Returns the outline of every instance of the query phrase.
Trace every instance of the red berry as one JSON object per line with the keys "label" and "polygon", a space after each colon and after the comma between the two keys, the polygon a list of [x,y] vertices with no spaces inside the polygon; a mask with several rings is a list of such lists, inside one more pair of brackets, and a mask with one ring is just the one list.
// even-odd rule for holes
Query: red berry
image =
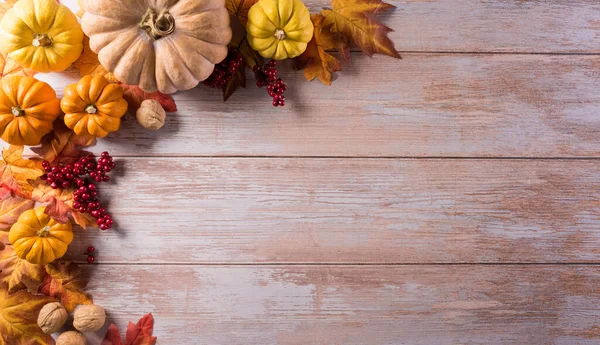
{"label": "red berry", "polygon": [[101,215],[99,211],[97,210],[93,210],[92,209],[91,214],[93,217],[98,219]]}
{"label": "red berry", "polygon": [[87,253],[91,253],[95,252],[95,247],[93,246],[89,246],[87,249]]}
{"label": "red berry", "polygon": [[99,227],[101,230],[106,230],[108,229],[106,224],[102,223],[104,224],[100,224]]}
{"label": "red berry", "polygon": [[73,208],[78,209],[80,206],[81,208],[81,206],[80,202],[76,201],[74,202],[73,203]]}
{"label": "red berry", "polygon": [[97,225],[101,225],[104,224],[105,221],[104,218],[98,218],[96,222]]}
{"label": "red berry", "polygon": [[42,165],[44,168],[51,165],[50,164],[49,162],[44,160],[42,163]]}
{"label": "red berry", "polygon": [[87,258],[87,261],[89,264],[94,263],[95,259],[95,257],[91,255],[90,254]]}
{"label": "red berry", "polygon": [[57,183],[58,182],[53,182],[50,184],[51,188],[56,189],[59,187]]}

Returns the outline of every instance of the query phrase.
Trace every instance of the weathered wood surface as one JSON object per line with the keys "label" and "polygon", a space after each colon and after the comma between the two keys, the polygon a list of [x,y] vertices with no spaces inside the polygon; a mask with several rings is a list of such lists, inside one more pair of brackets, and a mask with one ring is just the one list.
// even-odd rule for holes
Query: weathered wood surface
{"label": "weathered wood surface", "polygon": [[103,234],[93,231],[80,232],[71,248],[72,258],[81,259],[79,255],[91,242],[96,244],[101,262],[139,263],[292,262],[399,263],[514,262],[600,262],[600,160],[485,160],[307,159],[215,158],[126,158],[119,161],[114,185],[102,188],[117,224],[116,230]]}
{"label": "weathered wood surface", "polygon": [[562,265],[538,266],[331,266],[205,267],[193,266],[101,265],[90,269],[91,278],[90,289],[96,301],[104,306],[120,328],[124,329],[128,320],[136,320],[146,312],[153,312],[156,319],[155,333],[159,335],[159,343],[164,345],[179,344],[201,345],[230,344],[329,345],[335,344],[356,345],[410,344],[415,345],[450,344],[545,344],[568,345],[598,344],[600,332],[600,268]]}
{"label": "weathered wood surface", "polygon": [[[302,73],[288,70],[283,77],[290,83],[289,104],[284,108],[273,108],[266,92],[253,86],[236,94],[224,106],[219,92],[202,87],[175,96],[180,113],[168,115],[166,126],[157,133],[143,129],[131,118],[120,131],[101,141],[95,151],[106,149],[118,156],[155,155],[200,156],[326,156],[495,157],[600,157],[600,98],[599,57],[591,56],[406,54],[401,62],[385,57],[355,57],[353,66],[344,71],[331,87],[305,81]],[[56,85],[67,84],[65,80],[42,76]]]}

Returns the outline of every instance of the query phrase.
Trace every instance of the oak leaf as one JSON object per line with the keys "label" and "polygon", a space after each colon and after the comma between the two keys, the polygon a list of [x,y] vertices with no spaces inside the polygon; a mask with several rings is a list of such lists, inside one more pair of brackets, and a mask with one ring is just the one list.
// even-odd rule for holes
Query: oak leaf
{"label": "oak leaf", "polygon": [[46,275],[38,291],[45,295],[59,299],[68,312],[73,312],[77,305],[82,304],[92,304],[93,301],[90,295],[82,291],[87,285],[87,281],[80,278],[80,268],[76,263],[70,262],[57,262],[46,265]]}
{"label": "oak leaf", "polygon": [[125,343],[122,342],[117,326],[115,324],[111,324],[101,345],[155,345],[157,338],[152,336],[154,321],[152,314],[147,314],[139,320],[137,324],[129,322],[126,333]]}
{"label": "oak leaf", "polygon": [[48,296],[33,294],[23,289],[10,295],[6,285],[0,285],[0,345],[51,345],[55,343],[51,336],[43,333],[37,322],[39,312],[44,305],[56,301]]}
{"label": "oak leaf", "polygon": [[237,17],[244,26],[246,26],[248,19],[248,10],[259,0],[227,0],[225,5],[230,14],[231,15]]}
{"label": "oak leaf", "polygon": [[43,137],[41,146],[32,148],[30,149],[39,155],[46,161],[53,162],[60,157],[68,157],[79,158],[81,154],[79,147],[89,146],[93,144],[96,138],[92,136],[81,136],[76,134],[64,124],[63,119],[57,119],[53,125],[55,130]]}
{"label": "oak leaf", "polygon": [[0,191],[0,195],[2,195],[0,201],[0,231],[6,231],[10,230],[11,226],[15,223],[20,215],[25,211],[34,207],[35,202],[31,200],[17,196],[10,192],[8,189],[2,188]]}
{"label": "oak leaf", "polygon": [[118,81],[112,73],[107,71],[101,64],[98,59],[98,55],[92,51],[89,45],[89,38],[85,35],[83,43],[83,51],[79,58],[72,65],[79,70],[81,77],[88,75],[96,76],[97,75],[101,75],[103,76],[112,83],[117,83]]}
{"label": "oak leaf", "polygon": [[320,12],[324,17],[322,26],[326,27],[330,25],[333,32],[337,32],[342,33],[365,53],[369,56],[376,54],[381,54],[391,56],[397,58],[401,58],[399,53],[395,49],[393,42],[389,39],[388,34],[392,29],[382,24],[374,18],[375,15],[395,8],[396,7],[380,0],[332,0],[332,8],[327,8]]}
{"label": "oak leaf", "polygon": [[164,94],[160,92],[149,93],[145,92],[136,86],[121,84],[124,92],[124,97],[128,104],[128,112],[131,114],[135,114],[144,100],[151,99],[158,101],[166,112],[177,112],[177,107],[173,98],[169,95]]}
{"label": "oak leaf", "polygon": [[[33,281],[37,282],[41,282],[45,274],[44,266],[32,264],[18,257],[15,252],[12,246],[8,243],[7,236],[1,236],[3,237],[2,241],[4,245],[4,249],[0,250],[0,285],[5,283],[10,294],[22,288],[22,284],[25,278],[28,278]],[[7,234],[7,232],[3,232],[3,234]]]}
{"label": "oak leaf", "polygon": [[33,190],[33,187],[29,181],[31,180],[35,180],[44,174],[43,169],[41,165],[41,161],[37,159],[22,159],[23,146],[14,146],[12,145],[2,151],[2,158],[0,161],[0,184],[11,190],[21,196],[29,198]]}
{"label": "oak leaf", "polygon": [[[311,81],[317,78],[325,85],[331,85],[334,72],[341,71],[342,67],[340,61],[336,58],[328,53],[327,50],[337,47],[342,47],[344,44],[344,38],[331,32],[329,29],[330,25],[323,27],[324,17],[318,13],[311,16],[314,27],[314,34],[306,49],[296,60],[297,67],[304,70],[304,74],[307,80]],[[346,48],[342,48],[344,51]]]}

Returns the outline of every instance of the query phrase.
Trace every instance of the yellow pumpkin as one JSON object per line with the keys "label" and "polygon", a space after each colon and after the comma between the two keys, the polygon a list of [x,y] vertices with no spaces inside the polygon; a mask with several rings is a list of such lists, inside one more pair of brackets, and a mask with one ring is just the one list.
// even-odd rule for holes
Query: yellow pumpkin
{"label": "yellow pumpkin", "polygon": [[83,77],[77,84],[68,85],[65,89],[65,94],[61,102],[61,107],[64,113],[64,123],[78,135],[101,137],[105,137],[110,132],[116,131],[120,128],[121,119],[127,111],[128,104],[123,97],[123,90],[121,86],[117,84],[111,84],[107,79],[102,76],[88,76]]}
{"label": "yellow pumpkin", "polygon": [[9,234],[9,240],[13,247],[17,256],[31,263],[36,264],[44,265],[64,256],[70,243],[73,239],[72,225],[70,220],[64,224],[59,223],[45,213],[46,207],[44,206],[23,212],[19,217],[16,223],[12,225]]}
{"label": "yellow pumpkin", "polygon": [[72,63],[76,61],[83,51],[83,33],[76,17],[66,6],[60,4],[55,0],[19,0],[3,17],[0,23],[0,48],[4,54],[22,66],[40,72],[58,72],[67,69]]}
{"label": "yellow pumpkin", "polygon": [[12,145],[27,145],[32,146],[40,144],[42,137],[53,129],[53,121],[61,114],[60,107],[60,102],[56,97],[55,91],[47,84],[30,77],[12,76],[1,79],[0,84],[0,127],[1,139]]}
{"label": "yellow pumpkin", "polygon": [[251,7],[248,13],[247,32],[247,37],[249,42],[253,49],[257,51],[265,58],[272,58],[276,60],[281,60],[298,56],[304,52],[313,35],[314,27],[310,17],[309,11],[301,0],[260,0]]}
{"label": "yellow pumpkin", "polygon": [[215,64],[223,60],[227,55],[228,50],[227,45],[231,39],[232,33],[229,23],[229,14],[225,6],[225,0],[83,0],[83,5],[86,12],[82,18],[82,28],[90,38],[90,48],[97,53],[100,63],[120,81],[129,85],[137,85],[146,92],[160,91],[169,94],[179,90],[191,89],[211,75]]}

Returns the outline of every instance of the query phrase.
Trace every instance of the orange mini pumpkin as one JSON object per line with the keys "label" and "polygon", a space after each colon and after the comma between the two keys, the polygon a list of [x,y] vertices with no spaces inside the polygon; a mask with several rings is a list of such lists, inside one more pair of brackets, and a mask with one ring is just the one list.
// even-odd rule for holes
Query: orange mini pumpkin
{"label": "orange mini pumpkin", "polygon": [[123,90],[121,86],[117,84],[111,84],[107,79],[102,76],[88,76],[83,77],[77,84],[68,85],[65,89],[65,94],[60,104],[62,109],[65,114],[64,118],[65,124],[77,134],[82,136],[89,135],[102,138],[110,133],[119,130],[121,119],[126,112],[128,107],[128,103],[123,97]]}
{"label": "orange mini pumpkin", "polygon": [[1,78],[0,91],[0,138],[11,145],[25,145],[32,146],[40,144],[42,137],[53,129],[53,122],[60,114],[60,102],[57,98],[54,90],[47,84],[30,77],[13,76]]}

